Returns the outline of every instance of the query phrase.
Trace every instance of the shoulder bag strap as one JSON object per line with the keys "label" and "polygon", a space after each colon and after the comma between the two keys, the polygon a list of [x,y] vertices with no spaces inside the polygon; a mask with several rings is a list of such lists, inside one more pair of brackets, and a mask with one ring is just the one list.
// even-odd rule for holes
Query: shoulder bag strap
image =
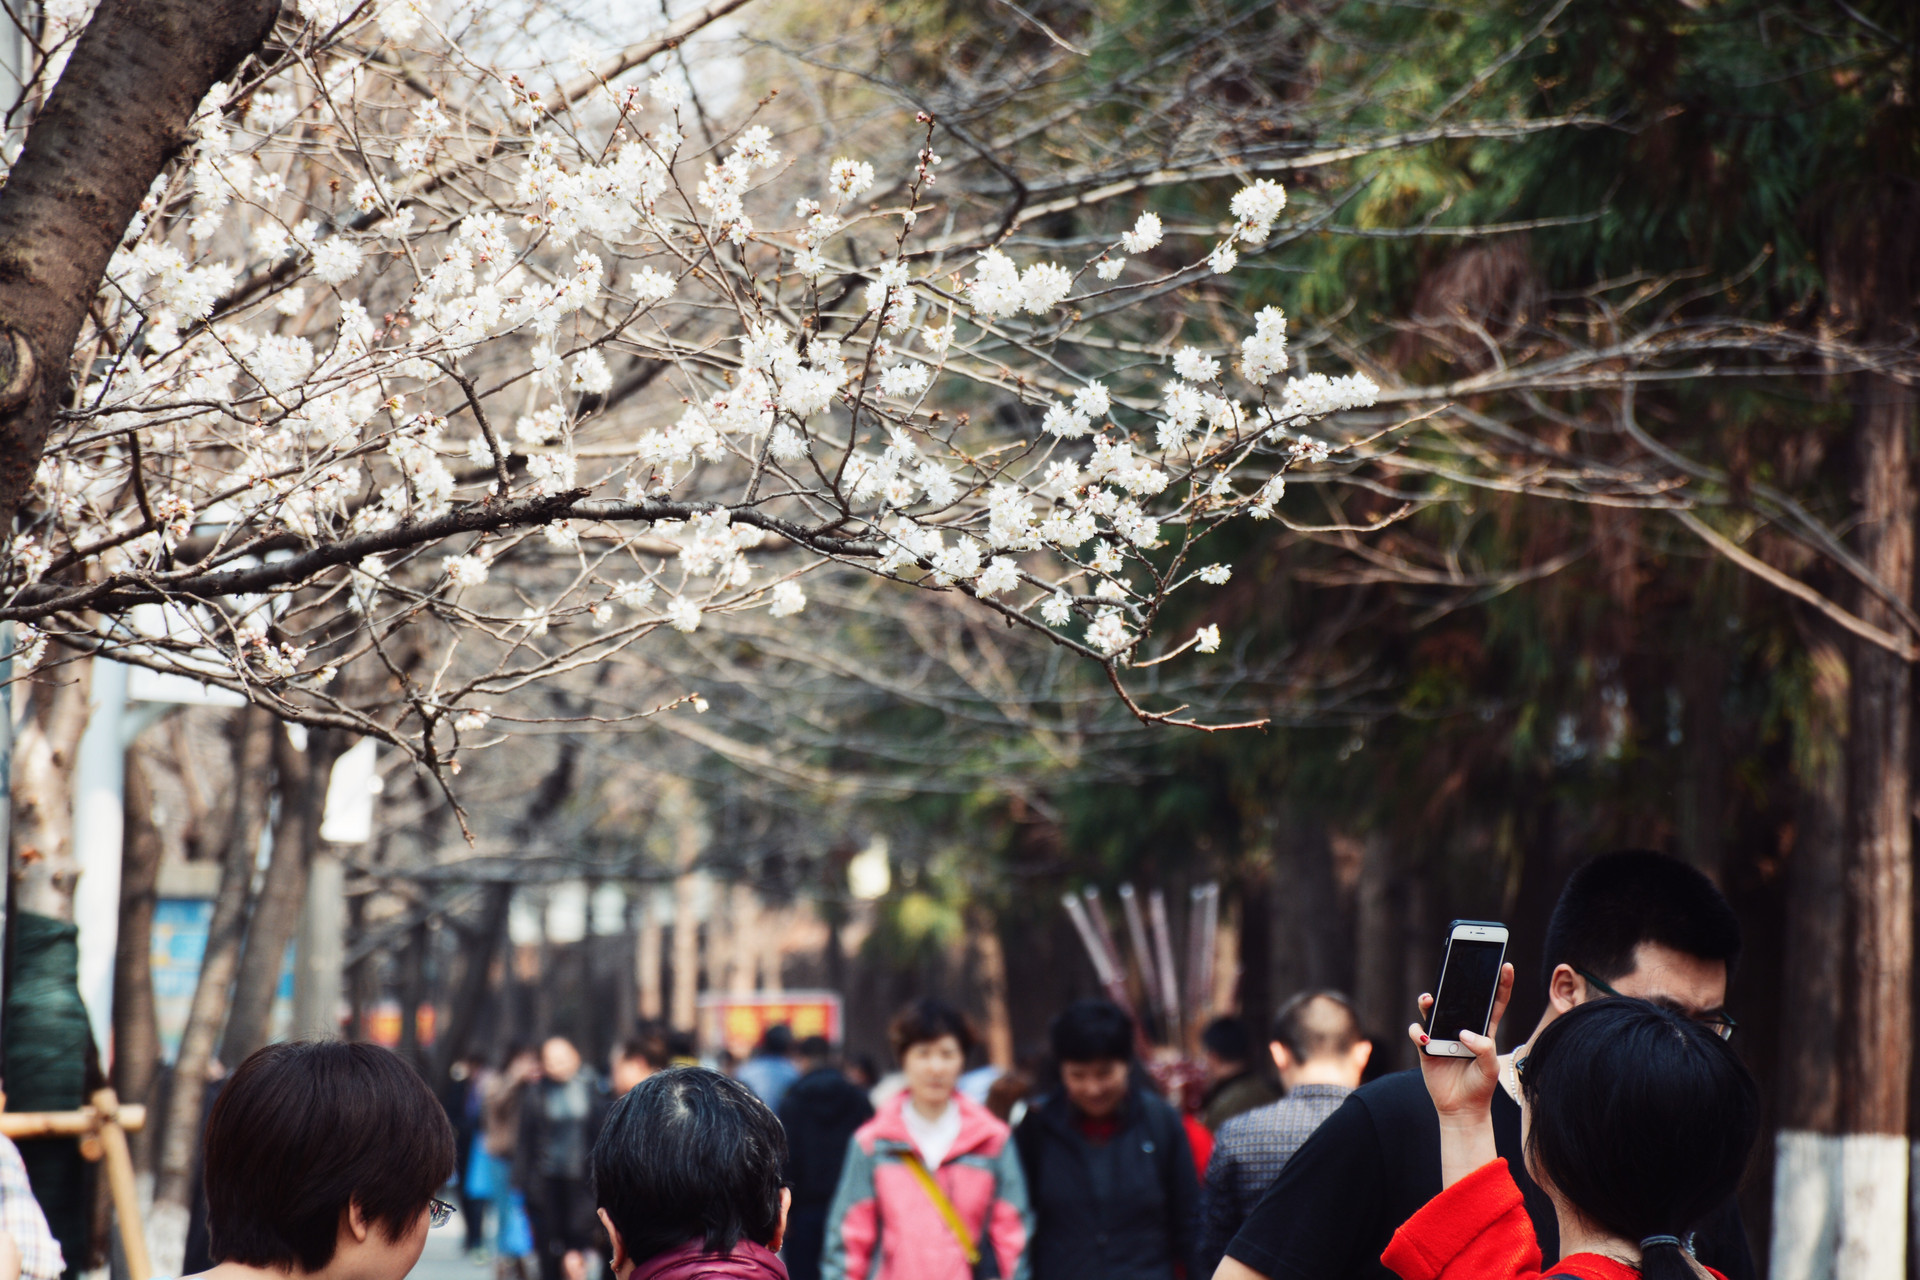
{"label": "shoulder bag strap", "polygon": [[916,1151],[909,1149],[901,1154],[900,1159],[928,1196],[962,1250],[970,1267],[977,1266],[980,1261],[980,1251],[957,1210]]}

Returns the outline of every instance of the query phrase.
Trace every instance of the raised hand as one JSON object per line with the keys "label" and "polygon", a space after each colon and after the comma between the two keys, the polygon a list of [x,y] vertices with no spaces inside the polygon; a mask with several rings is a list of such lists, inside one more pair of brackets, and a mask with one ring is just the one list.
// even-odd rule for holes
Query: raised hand
{"label": "raised hand", "polygon": [[[1420,1050],[1418,1056],[1423,1077],[1440,1122],[1443,1185],[1449,1185],[1497,1156],[1491,1121],[1492,1098],[1499,1087],[1500,1068],[1495,1037],[1510,999],[1515,974],[1512,964],[1503,964],[1486,1036],[1467,1029],[1434,1028],[1444,1036],[1451,1034],[1474,1053],[1472,1058],[1434,1057],[1424,1051],[1430,1038],[1420,1021],[1409,1026],[1409,1036]],[[1433,996],[1423,993],[1417,1002],[1424,1018],[1432,1006]]]}

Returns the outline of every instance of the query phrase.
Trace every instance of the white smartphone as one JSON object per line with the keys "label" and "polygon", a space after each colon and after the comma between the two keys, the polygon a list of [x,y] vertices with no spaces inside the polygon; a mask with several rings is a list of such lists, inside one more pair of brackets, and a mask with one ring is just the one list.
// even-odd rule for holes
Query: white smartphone
{"label": "white smartphone", "polygon": [[1458,1033],[1465,1029],[1485,1035],[1497,991],[1509,932],[1503,923],[1456,920],[1449,925],[1446,951],[1425,1031],[1430,1038],[1423,1051],[1430,1056],[1471,1057],[1473,1052],[1458,1040]]}

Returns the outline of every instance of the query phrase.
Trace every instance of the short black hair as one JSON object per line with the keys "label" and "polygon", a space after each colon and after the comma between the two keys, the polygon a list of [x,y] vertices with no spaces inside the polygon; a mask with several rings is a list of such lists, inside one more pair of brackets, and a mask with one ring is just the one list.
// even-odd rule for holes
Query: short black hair
{"label": "short black hair", "polygon": [[1252,1055],[1252,1040],[1243,1021],[1236,1017],[1222,1016],[1214,1019],[1203,1029],[1200,1039],[1202,1047],[1223,1062],[1248,1062]]}
{"label": "short black hair", "polygon": [[1628,850],[1599,855],[1575,871],[1562,891],[1549,922],[1544,943],[1544,981],[1550,986],[1554,970],[1562,963],[1583,970],[1609,983],[1634,971],[1636,948],[1643,943],[1655,943],[1700,959],[1725,962],[1731,974],[1741,951],[1741,930],[1735,913],[1717,887],[1701,871],[1678,859],[1650,850]]}
{"label": "short black hair", "polygon": [[1271,1039],[1283,1045],[1296,1062],[1346,1055],[1365,1037],[1350,999],[1343,993],[1330,989],[1301,991],[1285,1002],[1275,1014],[1271,1028]]}
{"label": "short black hair", "polygon": [[1133,1018],[1117,1004],[1103,999],[1082,999],[1071,1004],[1054,1018],[1049,1029],[1050,1048],[1057,1063],[1113,1060],[1131,1061],[1134,1049],[1135,1027]]}
{"label": "short black hair", "polygon": [[799,1056],[818,1061],[824,1061],[832,1057],[832,1046],[824,1036],[811,1035],[800,1041],[797,1050]]}
{"label": "short black hair", "polygon": [[618,1231],[628,1256],[638,1264],[701,1237],[708,1252],[728,1253],[743,1239],[769,1246],[779,1226],[782,1173],[788,1155],[784,1130],[772,1111],[742,1083],[701,1067],[673,1067],[649,1077],[613,1104],[591,1153],[590,1170],[595,1198]]}
{"label": "short black hair", "polygon": [[333,1260],[342,1214],[352,1204],[392,1242],[408,1232],[455,1169],[455,1138],[445,1111],[415,1070],[393,1052],[366,1043],[300,1042],[268,1046],[250,1055],[224,1083],[208,1117],[204,1142],[204,1178],[212,1259],[260,1267],[316,1272]]}
{"label": "short black hair", "polygon": [[970,1052],[976,1043],[976,1037],[966,1017],[956,1007],[936,999],[924,997],[911,1001],[898,1012],[889,1026],[889,1041],[896,1059],[903,1059],[907,1050],[915,1044],[933,1042],[950,1035],[956,1039],[963,1054]]}
{"label": "short black hair", "polygon": [[[1634,1241],[1661,1234],[1681,1238],[1736,1192],[1761,1130],[1759,1089],[1731,1046],[1700,1023],[1642,1000],[1622,998],[1587,1001],[1544,1027],[1525,1059],[1519,1078],[1529,1106],[1528,1153],[1542,1183],[1554,1186],[1582,1216],[1613,1236]],[[1686,1280],[1694,1274],[1676,1246],[1646,1249],[1641,1269],[1644,1280]]]}
{"label": "short black hair", "polygon": [[794,1033],[787,1023],[777,1023],[767,1028],[763,1034],[758,1051],[763,1054],[777,1056],[787,1056],[793,1052],[795,1041]]}

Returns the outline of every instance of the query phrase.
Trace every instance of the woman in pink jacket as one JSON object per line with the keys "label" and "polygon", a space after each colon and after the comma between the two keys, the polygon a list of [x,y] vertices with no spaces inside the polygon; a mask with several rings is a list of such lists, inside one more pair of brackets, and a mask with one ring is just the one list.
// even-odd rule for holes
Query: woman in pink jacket
{"label": "woman in pink jacket", "polygon": [[821,1280],[968,1280],[983,1273],[1009,1280],[1027,1280],[1025,1253],[1033,1224],[1023,1177],[1008,1125],[955,1091],[974,1036],[961,1013],[937,1000],[920,999],[907,1006],[890,1026],[891,1043],[908,1085],[854,1134],[829,1216]]}

